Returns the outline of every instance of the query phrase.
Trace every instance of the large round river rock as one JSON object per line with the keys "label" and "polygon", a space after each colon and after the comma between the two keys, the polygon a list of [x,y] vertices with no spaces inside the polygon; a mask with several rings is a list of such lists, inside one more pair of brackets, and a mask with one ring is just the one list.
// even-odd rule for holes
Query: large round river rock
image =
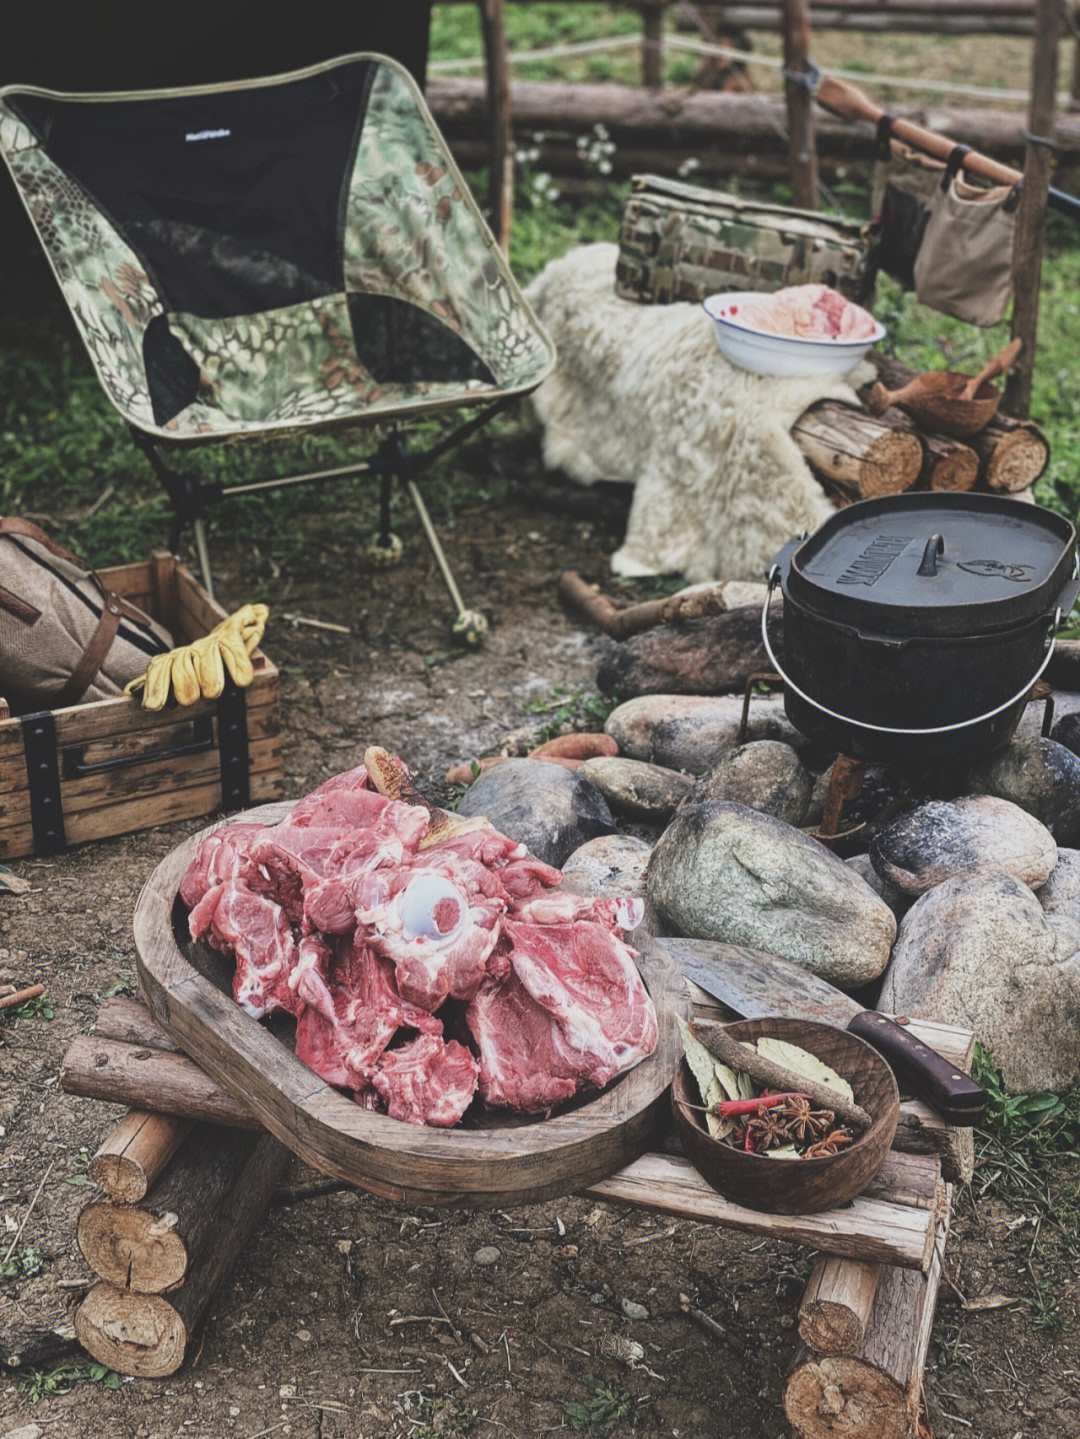
{"label": "large round river rock", "polygon": [[1060,1088],[1074,1083],[1080,1075],[1080,958],[1059,942],[1059,930],[1029,887],[1017,878],[996,871],[952,878],[925,893],[904,916],[878,1004],[881,1009],[972,1028],[980,1042],[991,1050],[1007,1088],[1014,1092]]}
{"label": "large round river rock", "polygon": [[967,796],[951,801],[929,801],[907,812],[880,832],[871,845],[870,858],[879,876],[911,895],[918,895],[954,876],[994,867],[1016,877],[1034,889],[1046,882],[1057,860],[1057,846],[1048,829],[1035,817],[1009,801],[987,795]]}
{"label": "large round river rock", "polygon": [[1059,845],[1071,847],[1080,843],[1080,758],[1069,749],[1053,740],[1030,736],[1014,738],[1008,745],[973,768],[969,777],[972,792],[994,795],[1012,802],[1033,815],[1045,825]]}
{"label": "large round river rock", "polygon": [[886,967],[897,926],[891,910],[854,869],[843,863],[817,841],[781,821],[736,803],[715,801],[696,792],[685,800],[655,848],[648,872],[647,895],[663,918],[677,934],[746,945],[778,954],[835,983],[857,986],[877,978]]}
{"label": "large round river rock", "polygon": [[466,792],[457,811],[464,816],[485,816],[500,832],[524,844],[533,855],[547,863],[559,866],[586,841],[615,830],[615,822],[604,795],[576,772],[541,760],[511,759],[484,772]]}
{"label": "large round river rock", "polygon": [[[651,695],[634,698],[617,707],[609,716],[604,729],[617,741],[621,755],[697,775],[704,774],[715,765],[721,752],[737,744],[743,705],[740,695],[706,696]],[[808,742],[787,720],[782,699],[769,696],[751,700],[747,731],[747,740],[779,740],[802,752],[809,748]]]}

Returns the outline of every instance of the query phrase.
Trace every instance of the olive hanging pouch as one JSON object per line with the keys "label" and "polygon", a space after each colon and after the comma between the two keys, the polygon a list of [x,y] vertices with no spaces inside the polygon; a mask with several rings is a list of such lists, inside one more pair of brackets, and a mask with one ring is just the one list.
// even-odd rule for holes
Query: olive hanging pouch
{"label": "olive hanging pouch", "polygon": [[956,175],[939,191],[929,215],[914,267],[914,288],[918,301],[940,312],[981,328],[993,326],[1004,318],[1013,294],[1012,261],[1019,187],[975,188]]}

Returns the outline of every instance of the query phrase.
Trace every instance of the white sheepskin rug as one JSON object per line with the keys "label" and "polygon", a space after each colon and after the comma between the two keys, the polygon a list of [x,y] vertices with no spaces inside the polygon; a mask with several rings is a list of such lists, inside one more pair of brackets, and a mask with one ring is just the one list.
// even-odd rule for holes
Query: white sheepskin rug
{"label": "white sheepskin rug", "polygon": [[[761,578],[779,548],[792,536],[815,528],[834,511],[788,431],[807,406],[826,397],[857,403],[853,389],[834,378],[777,379],[754,376],[728,364],[716,345],[711,321],[697,304],[641,306],[614,295],[615,245],[580,246],[547,266],[525,292],[558,347],[558,366],[531,398],[542,426],[544,463],[586,484],[601,480],[630,482],[635,488],[625,541],[610,562],[619,575],[683,572],[689,580]],[[864,364],[850,378],[859,383],[872,373]]]}

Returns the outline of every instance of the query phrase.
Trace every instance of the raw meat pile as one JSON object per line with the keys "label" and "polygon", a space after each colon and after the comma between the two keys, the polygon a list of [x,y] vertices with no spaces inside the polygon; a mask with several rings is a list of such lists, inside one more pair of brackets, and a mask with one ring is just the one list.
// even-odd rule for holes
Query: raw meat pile
{"label": "raw meat pile", "polygon": [[488,1105],[544,1113],[584,1088],[601,1087],[651,1053],[659,1039],[655,1010],[621,934],[641,921],[641,900],[588,899],[558,890],[562,875],[489,826],[439,838],[432,833],[429,809],[379,795],[363,766],[334,778],[296,804],[281,824],[227,824],[204,839],[180,886],[192,935],[235,958],[234,997],[255,1018],[281,1008],[297,1017],[296,1054],[331,1084],[351,1090],[358,1103],[413,1123],[447,1126],[458,1123],[477,1091]]}
{"label": "raw meat pile", "polygon": [[786,337],[823,340],[855,341],[871,338],[876,332],[876,322],[867,311],[845,299],[839,292],[821,284],[809,284],[781,290],[770,295],[755,296],[752,304],[745,307],[742,320],[760,331]]}

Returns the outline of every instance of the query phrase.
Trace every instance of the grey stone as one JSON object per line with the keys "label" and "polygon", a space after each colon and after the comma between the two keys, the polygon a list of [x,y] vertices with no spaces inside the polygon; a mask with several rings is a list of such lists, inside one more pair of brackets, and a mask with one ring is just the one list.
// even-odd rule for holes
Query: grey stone
{"label": "grey stone", "polygon": [[993,1055],[1008,1089],[1015,1092],[1066,1087],[1080,1078],[1080,956],[1062,957],[1055,932],[1034,893],[1020,879],[990,871],[973,876],[958,876],[931,889],[916,902],[903,919],[879,1000],[879,1008],[971,1028]]}
{"label": "grey stone", "polygon": [[[656,695],[634,698],[613,710],[604,728],[618,742],[622,755],[699,775],[713,768],[721,752],[737,743],[743,702],[740,695],[728,695],[719,697]],[[750,706],[747,740],[775,739],[788,743],[800,753],[809,750],[809,743],[787,720],[781,699],[774,697],[753,698]]]}
{"label": "grey stone", "polygon": [[898,920],[909,907],[913,898],[884,879],[875,869],[867,852],[848,857],[844,862],[859,875],[880,898],[886,903]]}
{"label": "grey stone", "polygon": [[653,846],[645,841],[634,836],[614,834],[590,840],[573,853],[562,867],[564,888],[577,893],[610,897],[642,897],[645,901],[645,913],[641,922],[630,936],[631,943],[639,942],[642,938],[662,933],[659,918],[646,896],[646,873]]}
{"label": "grey stone", "polygon": [[575,771],[540,760],[510,759],[482,773],[462,799],[457,812],[465,816],[484,816],[501,832],[524,844],[531,853],[548,864],[560,866],[583,842],[614,830],[616,824],[606,801],[599,791]]}
{"label": "grey stone", "polygon": [[1063,959],[1080,952],[1080,851],[1073,849],[1060,849],[1058,853],[1058,860],[1048,880],[1038,891],[1037,896],[1049,923],[1055,932],[1059,958]]}
{"label": "grey stone", "polygon": [[697,785],[695,792],[703,798],[730,801],[773,816],[792,826],[801,825],[813,790],[813,778],[790,745],[774,740],[760,740],[727,750],[715,766]]}
{"label": "grey stone", "polygon": [[647,1320],[650,1316],[649,1311],[646,1307],[634,1301],[623,1298],[621,1302],[621,1309],[627,1319],[640,1321]]}
{"label": "grey stone", "polygon": [[747,945],[778,954],[837,984],[856,986],[877,978],[886,967],[897,924],[891,910],[859,875],[815,840],[775,818],[731,802],[709,800],[694,794],[686,799],[655,848],[647,876],[647,893],[663,920],[681,935]]}
{"label": "grey stone", "polygon": [[1057,860],[1057,846],[1048,829],[1030,814],[1009,801],[985,794],[948,801],[931,800],[899,817],[876,835],[869,852],[872,865],[884,879],[911,895],[918,895],[950,878],[991,868],[1013,875],[1034,889],[1045,883]]}
{"label": "grey stone", "polygon": [[1080,841],[1080,757],[1055,741],[1039,738],[1014,738],[1008,745],[972,769],[968,786],[973,792],[990,794],[1010,801],[1031,813],[1046,826],[1060,845],[1071,846]]}
{"label": "grey stone", "polygon": [[481,1267],[490,1267],[497,1263],[501,1256],[501,1251],[497,1247],[488,1245],[478,1249],[474,1255],[474,1263]]}
{"label": "grey stone", "polygon": [[692,785],[692,779],[677,771],[628,758],[603,756],[585,760],[577,772],[598,788],[615,811],[656,823],[666,823]]}
{"label": "grey stone", "polygon": [[1050,733],[1050,738],[1075,754],[1080,755],[1080,713],[1070,712],[1057,719]]}

